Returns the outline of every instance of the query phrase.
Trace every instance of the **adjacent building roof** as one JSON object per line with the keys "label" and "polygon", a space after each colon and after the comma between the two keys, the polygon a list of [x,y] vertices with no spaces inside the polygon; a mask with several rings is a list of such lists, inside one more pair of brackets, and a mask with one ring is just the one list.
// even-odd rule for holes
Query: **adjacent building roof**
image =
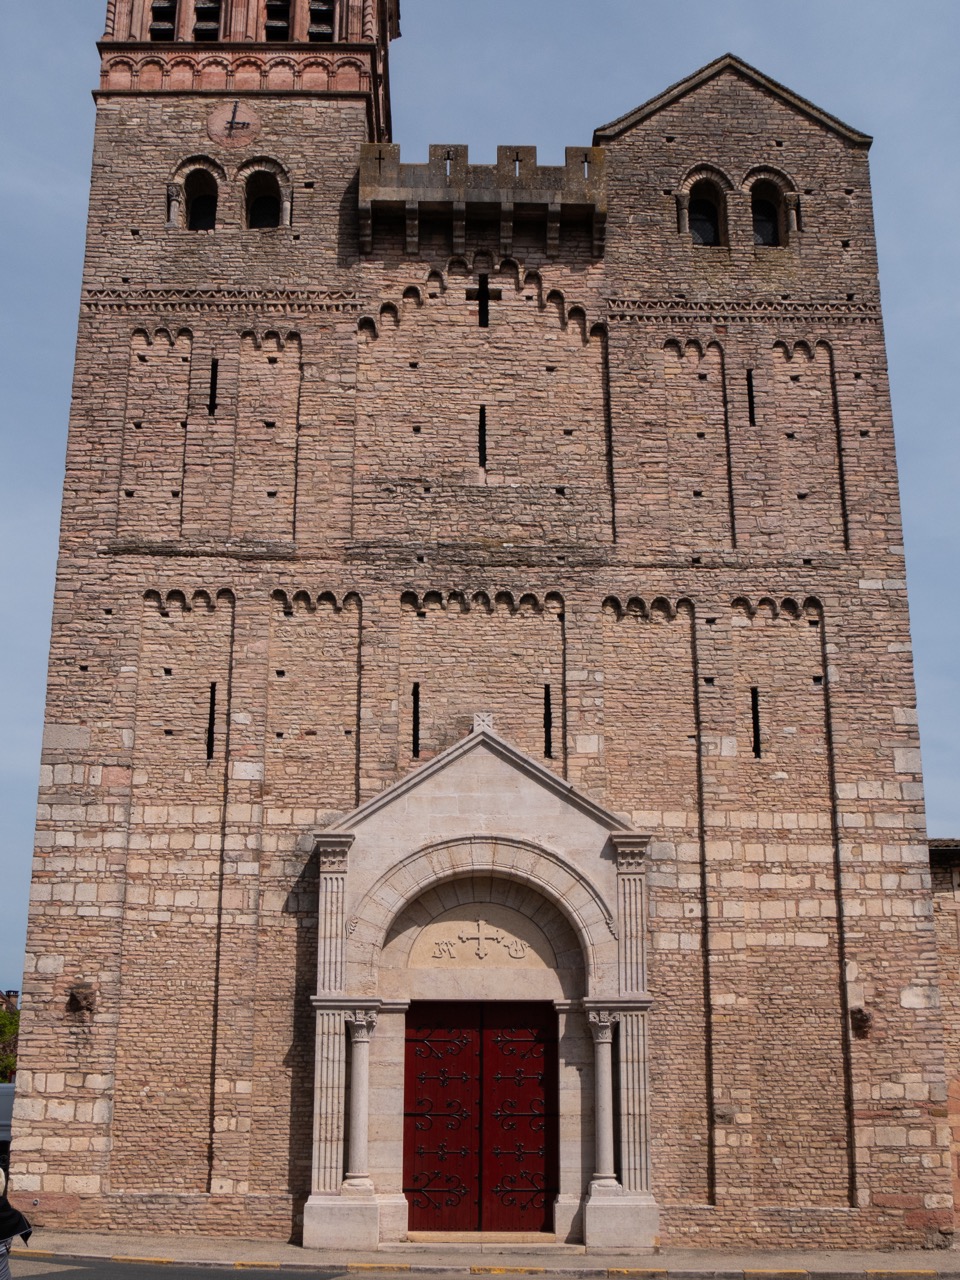
{"label": "adjacent building roof", "polygon": [[687,77],[629,113],[595,131],[593,144],[598,146],[610,141],[724,73],[730,71],[753,83],[797,111],[820,124],[856,146],[869,147],[873,141],[870,136],[854,129],[732,54],[725,55]]}

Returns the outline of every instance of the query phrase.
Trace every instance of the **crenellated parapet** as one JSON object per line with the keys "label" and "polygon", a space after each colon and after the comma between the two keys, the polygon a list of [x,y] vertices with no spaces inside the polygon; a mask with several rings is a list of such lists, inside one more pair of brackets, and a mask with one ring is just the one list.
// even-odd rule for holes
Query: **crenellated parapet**
{"label": "crenellated parapet", "polygon": [[472,165],[465,145],[431,145],[427,164],[402,164],[398,145],[371,144],[361,147],[359,200],[362,252],[372,253],[375,213],[406,219],[406,252],[414,256],[419,250],[420,216],[451,220],[454,255],[465,252],[467,220],[500,218],[500,252],[511,254],[516,221],[545,223],[547,255],[553,257],[559,253],[561,222],[575,219],[592,223],[594,255],[602,255],[606,217],[605,153],[601,147],[568,147],[564,166],[539,166],[535,147],[500,146],[496,165]]}

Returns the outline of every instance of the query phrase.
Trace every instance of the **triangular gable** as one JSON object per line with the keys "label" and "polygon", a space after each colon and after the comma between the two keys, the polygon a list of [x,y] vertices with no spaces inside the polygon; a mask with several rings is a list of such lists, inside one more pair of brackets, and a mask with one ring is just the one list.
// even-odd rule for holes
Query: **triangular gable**
{"label": "triangular gable", "polygon": [[872,137],[852,128],[767,76],[732,54],[726,54],[624,116],[596,130],[594,134],[594,145],[598,146],[611,141],[725,72],[731,71],[761,88],[793,109],[818,123],[857,147],[870,148]]}
{"label": "triangular gable", "polygon": [[609,831],[627,831],[630,825],[624,818],[605,809],[534,759],[519,751],[490,730],[483,727],[474,731],[427,763],[417,768],[346,816],[327,832],[350,832],[379,811],[391,805],[407,793],[422,786],[457,761],[475,752],[486,751],[556,796],[559,801],[576,809]]}

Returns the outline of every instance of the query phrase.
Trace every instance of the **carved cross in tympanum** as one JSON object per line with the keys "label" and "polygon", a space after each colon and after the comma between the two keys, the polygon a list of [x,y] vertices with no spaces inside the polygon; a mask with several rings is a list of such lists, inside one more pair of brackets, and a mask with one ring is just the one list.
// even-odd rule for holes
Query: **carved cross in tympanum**
{"label": "carved cross in tympanum", "polygon": [[476,933],[469,933],[462,929],[459,933],[460,942],[467,942],[476,941],[477,945],[476,950],[477,957],[482,960],[486,958],[489,952],[484,944],[488,942],[499,944],[504,942],[504,934],[478,917],[476,924]]}

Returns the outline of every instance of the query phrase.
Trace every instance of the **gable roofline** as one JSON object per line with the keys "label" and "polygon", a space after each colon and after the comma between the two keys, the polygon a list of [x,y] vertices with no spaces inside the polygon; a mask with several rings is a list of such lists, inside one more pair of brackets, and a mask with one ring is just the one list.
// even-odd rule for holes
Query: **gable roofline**
{"label": "gable roofline", "polygon": [[398,781],[366,802],[324,831],[325,835],[352,831],[361,823],[405,794],[413,790],[456,761],[472,752],[485,747],[493,754],[549,790],[565,803],[570,804],[612,832],[630,831],[632,827],[622,816],[605,809],[538,762],[515,748],[490,730],[476,729],[426,764],[413,770]]}
{"label": "gable roofline", "polygon": [[617,138],[630,129],[686,96],[726,71],[731,71],[768,92],[789,106],[838,135],[855,146],[868,149],[873,141],[871,136],[854,129],[763,73],[733,54],[728,53],[672,86],[627,114],[612,122],[595,130],[593,142],[597,147]]}

